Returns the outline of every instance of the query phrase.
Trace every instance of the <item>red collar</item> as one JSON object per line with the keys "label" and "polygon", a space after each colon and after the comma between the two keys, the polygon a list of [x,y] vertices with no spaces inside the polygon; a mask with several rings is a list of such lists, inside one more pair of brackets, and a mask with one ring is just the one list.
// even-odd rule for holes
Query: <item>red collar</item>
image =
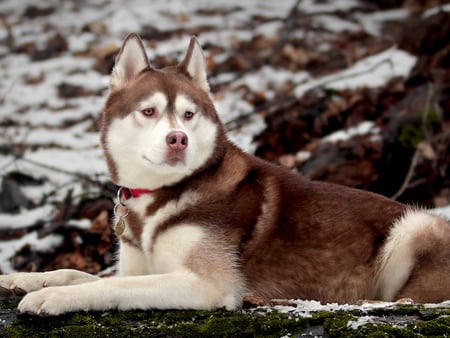
{"label": "red collar", "polygon": [[134,189],[121,187],[120,190],[121,194],[125,199],[136,198],[140,196],[145,194],[152,193],[158,190],[159,189],[154,190],[144,189]]}

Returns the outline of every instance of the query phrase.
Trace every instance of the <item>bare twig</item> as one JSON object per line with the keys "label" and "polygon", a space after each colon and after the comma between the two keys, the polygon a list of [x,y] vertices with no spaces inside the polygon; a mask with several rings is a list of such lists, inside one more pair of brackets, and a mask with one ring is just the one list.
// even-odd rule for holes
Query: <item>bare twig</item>
{"label": "bare twig", "polygon": [[408,171],[402,184],[398,191],[394,194],[391,198],[395,200],[399,197],[410,187],[410,183],[415,171],[415,169],[420,160],[422,156],[421,153],[421,149],[417,148],[414,154],[410,165]]}

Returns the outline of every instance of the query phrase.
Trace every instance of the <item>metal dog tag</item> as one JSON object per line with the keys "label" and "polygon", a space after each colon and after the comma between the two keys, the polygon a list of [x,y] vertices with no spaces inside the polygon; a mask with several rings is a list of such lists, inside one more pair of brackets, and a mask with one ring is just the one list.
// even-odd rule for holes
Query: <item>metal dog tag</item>
{"label": "metal dog tag", "polygon": [[126,227],[126,224],[122,217],[120,217],[114,228],[114,230],[117,236],[121,236],[124,232]]}

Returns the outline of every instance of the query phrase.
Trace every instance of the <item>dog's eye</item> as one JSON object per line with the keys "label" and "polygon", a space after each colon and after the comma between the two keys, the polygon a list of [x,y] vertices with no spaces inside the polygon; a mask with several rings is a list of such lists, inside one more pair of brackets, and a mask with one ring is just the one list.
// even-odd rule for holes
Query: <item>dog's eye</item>
{"label": "dog's eye", "polygon": [[194,116],[194,112],[190,111],[185,111],[184,116],[185,119],[190,119]]}
{"label": "dog's eye", "polygon": [[148,108],[141,110],[141,113],[146,117],[154,117],[156,113],[156,112],[155,108],[151,107],[153,108]]}

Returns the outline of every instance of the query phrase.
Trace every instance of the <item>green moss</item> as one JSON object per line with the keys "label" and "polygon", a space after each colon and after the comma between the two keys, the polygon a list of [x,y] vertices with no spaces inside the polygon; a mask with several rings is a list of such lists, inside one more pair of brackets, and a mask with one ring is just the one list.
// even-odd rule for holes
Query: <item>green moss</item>
{"label": "green moss", "polygon": [[433,130],[440,127],[442,118],[439,112],[433,109],[429,109],[425,111],[418,113],[414,121],[405,124],[400,127],[398,139],[403,146],[407,148],[416,148],[418,144],[424,140],[426,136],[426,130]]}
{"label": "green moss", "polygon": [[406,148],[415,148],[421,142],[425,139],[425,132],[421,124],[417,123],[407,123],[401,127],[398,138],[401,144]]}
{"label": "green moss", "polygon": [[[283,314],[270,309],[257,309],[246,311],[229,311],[222,309],[214,311],[141,311],[73,313],[55,317],[43,317],[24,315],[15,315],[10,303],[4,313],[10,313],[12,319],[9,324],[0,329],[0,337],[158,337],[197,337],[201,336],[254,337],[278,337],[290,334],[294,336],[315,330],[331,337],[402,337],[406,338],[421,337],[443,337],[450,336],[450,309],[446,308],[433,309],[411,305],[390,307],[367,310],[338,311],[334,312],[326,311],[317,312],[307,317],[291,314]],[[349,325],[364,316],[370,316],[371,320],[367,322],[361,321],[355,326]]]}
{"label": "green moss", "polygon": [[411,328],[426,337],[450,337],[450,316],[444,315],[429,321],[424,322],[420,322],[410,326]]}
{"label": "green moss", "polygon": [[172,337],[182,336],[187,337],[209,336],[214,335],[236,337],[278,336],[290,333],[302,333],[307,327],[307,320],[302,318],[292,318],[286,315],[275,312],[263,314],[252,314],[236,311],[217,310],[212,312],[208,311],[135,311],[99,313],[78,313],[46,318],[34,316],[20,315],[14,324],[6,327],[0,332],[1,337],[21,337],[25,336],[42,337],[129,337],[131,332],[134,336],[143,337],[153,337],[157,336]]}
{"label": "green moss", "polygon": [[10,309],[8,310],[16,309],[18,304],[18,299],[13,297],[14,298],[4,299],[0,299],[0,310],[5,309]]}
{"label": "green moss", "polygon": [[354,332],[348,324],[352,321],[356,321],[358,317],[355,316],[349,313],[339,311],[335,313],[331,316],[326,317],[323,324],[328,334],[332,337],[341,337],[346,336],[350,337]]}
{"label": "green moss", "polygon": [[425,117],[424,121],[427,125],[431,125],[437,123],[441,123],[442,121],[442,116],[440,112],[433,108],[427,109],[429,110],[424,111],[424,117]]}

